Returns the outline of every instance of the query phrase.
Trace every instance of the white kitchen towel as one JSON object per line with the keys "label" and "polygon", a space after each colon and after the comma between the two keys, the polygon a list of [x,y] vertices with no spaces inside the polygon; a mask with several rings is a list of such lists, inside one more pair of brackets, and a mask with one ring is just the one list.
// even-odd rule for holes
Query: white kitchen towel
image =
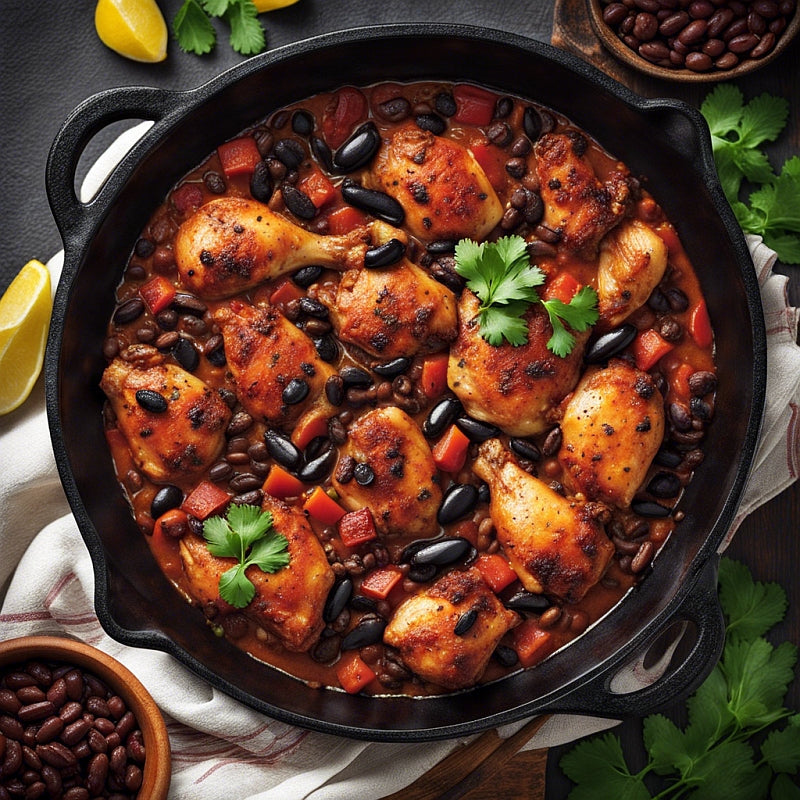
{"label": "white kitchen towel", "polygon": [[[240,800],[341,800],[354,797],[377,800],[410,784],[453,750],[472,739],[408,744],[363,742],[303,730],[266,717],[213,688],[167,654],[124,646],[111,639],[101,628],[93,608],[94,590],[92,564],[62,491],[52,455],[45,409],[42,380],[22,408],[0,419],[0,554],[0,594],[6,588],[0,619],[0,640],[31,634],[66,635],[81,639],[116,657],[137,675],[154,697],[166,719],[173,752],[172,800],[214,800],[229,795],[233,785]],[[768,328],[769,360],[767,413],[755,467],[742,503],[742,516],[784,489],[796,478],[799,452],[796,412],[800,397],[800,350],[795,343],[799,310],[788,306],[785,293],[786,279],[772,272],[774,254],[755,237],[748,241],[759,275]],[[558,714],[550,719],[527,747],[552,747],[613,725],[616,721]],[[120,158],[150,123],[144,123],[121,137],[87,174],[81,199],[89,199]],[[60,253],[49,262],[55,285],[64,259]],[[511,735],[523,722],[502,728],[501,735]],[[635,686],[641,671],[632,668],[628,676]]]}

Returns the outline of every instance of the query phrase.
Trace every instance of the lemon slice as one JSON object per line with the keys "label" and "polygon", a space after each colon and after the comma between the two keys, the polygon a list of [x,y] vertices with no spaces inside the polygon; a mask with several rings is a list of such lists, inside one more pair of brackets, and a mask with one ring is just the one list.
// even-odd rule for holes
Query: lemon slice
{"label": "lemon slice", "polygon": [[46,266],[37,260],[31,260],[22,269],[0,299],[0,410],[0,414],[7,414],[20,406],[29,395],[41,371],[52,308],[50,275]]}
{"label": "lemon slice", "polygon": [[99,0],[95,10],[95,27],[100,40],[112,50],[123,56],[136,61],[151,63],[163,61],[166,57],[168,34],[166,22],[155,0]]}
{"label": "lemon slice", "polygon": [[259,14],[260,13],[265,12],[285,7],[294,4],[298,0],[254,0],[254,4]]}

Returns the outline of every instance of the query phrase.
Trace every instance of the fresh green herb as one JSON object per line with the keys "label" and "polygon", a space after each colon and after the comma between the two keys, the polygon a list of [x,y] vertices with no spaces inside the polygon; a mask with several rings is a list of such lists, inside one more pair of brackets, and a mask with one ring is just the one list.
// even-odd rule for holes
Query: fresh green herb
{"label": "fresh green herb", "polygon": [[264,30],[257,18],[258,14],[255,4],[250,0],[185,0],[173,20],[173,30],[179,45],[184,51],[202,55],[212,51],[216,41],[216,31],[210,19],[221,18],[230,26],[230,42],[233,49],[244,55],[252,55],[263,51],[266,45]]}
{"label": "fresh green herb", "polygon": [[273,528],[271,511],[262,512],[259,507],[245,504],[239,505],[234,504],[229,507],[226,517],[214,516],[205,520],[203,530],[209,551],[213,556],[235,558],[239,562],[221,576],[219,583],[220,596],[233,607],[242,608],[248,605],[254,597],[255,587],[245,574],[246,569],[253,564],[265,572],[273,573],[289,565],[288,540]]}
{"label": "fresh green herb", "polygon": [[762,236],[764,243],[777,252],[779,259],[787,264],[800,264],[800,157],[795,156],[785,162],[780,173],[776,175],[766,153],[759,148],[763,143],[776,140],[785,126],[789,111],[789,104],[784,98],[763,94],[745,103],[743,93],[734,85],[725,83],[719,85],[707,95],[700,109],[709,126],[714,157],[723,190],[739,223],[745,232]]}
{"label": "fresh green herb", "polygon": [[545,276],[538,266],[531,264],[525,240],[519,236],[506,236],[494,242],[477,243],[469,239],[459,241],[455,249],[456,271],[466,279],[466,285],[481,301],[478,318],[481,336],[491,345],[499,347],[504,339],[515,347],[528,342],[528,326],[523,317],[530,305],[540,302],[547,311],[554,332],[547,344],[549,350],[560,357],[567,356],[575,345],[575,337],[563,326],[565,321],[574,331],[583,331],[597,321],[597,293],[589,286],[582,287],[567,305],[558,299],[541,300],[536,288],[544,283]]}
{"label": "fresh green herb", "polygon": [[[683,730],[662,714],[649,715],[643,722],[643,738],[649,761],[640,772],[631,773],[617,736],[606,734],[580,742],[561,759],[561,768],[576,785],[569,796],[570,800],[587,800],[591,798],[622,798],[626,800],[679,798],[691,791],[691,797],[726,800],[753,800],[757,798],[800,798],[794,777],[800,769],[800,715],[782,706],[797,663],[797,648],[787,641],[775,648],[762,636],[783,618],[787,604],[785,591],[778,585],[755,582],[746,566],[724,557],[719,568],[719,596],[726,618],[726,640],[722,658],[700,688],[687,701],[688,723]],[[666,787],[652,795],[644,779],[651,773],[661,776]],[[787,721],[783,727],[775,727],[780,721]]]}

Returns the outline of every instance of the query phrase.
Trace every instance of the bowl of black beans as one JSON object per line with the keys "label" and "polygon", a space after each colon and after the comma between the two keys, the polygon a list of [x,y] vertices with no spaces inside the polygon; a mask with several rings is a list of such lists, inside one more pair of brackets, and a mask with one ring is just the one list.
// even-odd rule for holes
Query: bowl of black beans
{"label": "bowl of black beans", "polygon": [[61,798],[65,800],[88,800],[97,796],[120,800],[162,800],[167,797],[171,772],[171,751],[165,725],[159,709],[141,682],[124,666],[104,652],[76,640],[49,636],[30,636],[0,642],[0,798]]}
{"label": "bowl of black beans", "polygon": [[775,59],[785,50],[800,28],[800,15],[797,11],[797,0],[587,0],[588,13],[594,31],[607,50],[626,65],[651,77],[684,82],[705,82],[735,79],[756,70]]}

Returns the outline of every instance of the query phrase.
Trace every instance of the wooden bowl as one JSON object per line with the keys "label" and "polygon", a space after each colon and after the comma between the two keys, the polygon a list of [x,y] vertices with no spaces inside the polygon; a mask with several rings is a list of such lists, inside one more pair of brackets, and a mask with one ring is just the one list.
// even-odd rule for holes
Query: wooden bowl
{"label": "wooden bowl", "polygon": [[740,61],[738,65],[729,69],[713,69],[706,72],[698,72],[685,68],[671,68],[659,66],[642,57],[621,40],[613,29],[604,21],[603,11],[607,4],[599,0],[586,0],[587,11],[592,28],[604,47],[618,60],[633,69],[651,77],[669,81],[706,83],[733,80],[751,73],[763,67],[777,58],[786,50],[800,29],[800,12],[797,7],[785,30],[777,39],[775,45],[769,53],[758,59],[748,58]]}
{"label": "wooden bowl", "polygon": [[97,649],[80,641],[52,636],[28,636],[0,642],[0,677],[5,676],[13,665],[19,665],[22,670],[29,662],[57,663],[74,666],[97,677],[124,700],[128,709],[133,712],[143,736],[146,753],[143,769],[143,780],[136,796],[138,800],[166,800],[171,778],[171,750],[164,720],[159,709],[149,693],[139,680],[117,660]]}

